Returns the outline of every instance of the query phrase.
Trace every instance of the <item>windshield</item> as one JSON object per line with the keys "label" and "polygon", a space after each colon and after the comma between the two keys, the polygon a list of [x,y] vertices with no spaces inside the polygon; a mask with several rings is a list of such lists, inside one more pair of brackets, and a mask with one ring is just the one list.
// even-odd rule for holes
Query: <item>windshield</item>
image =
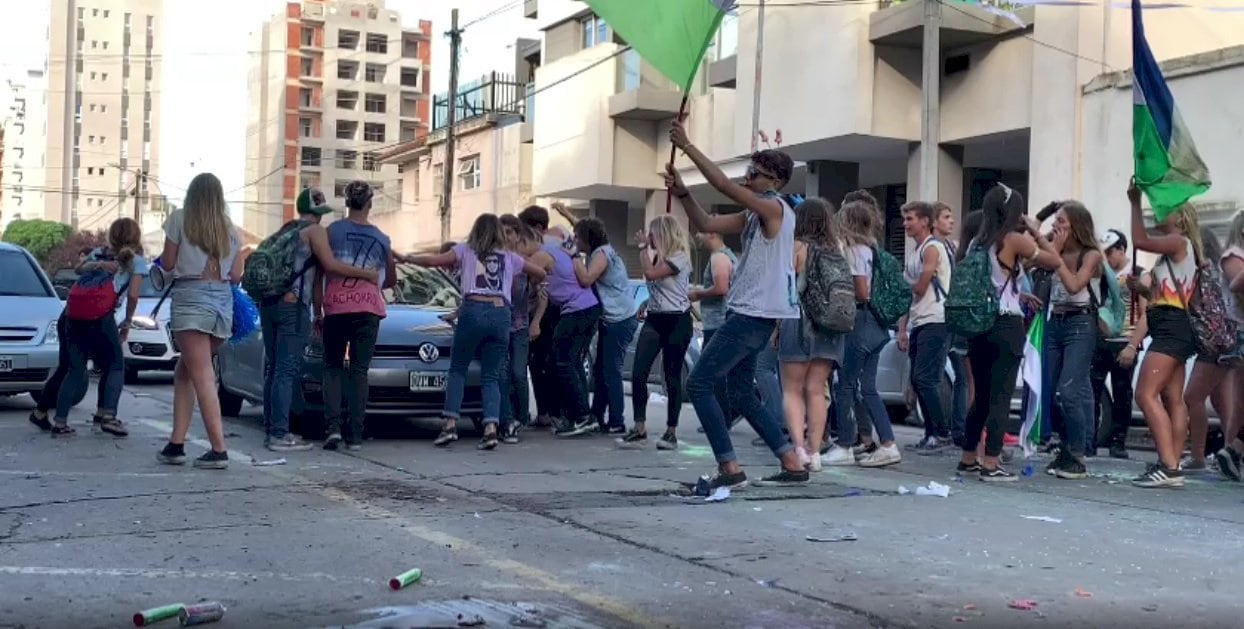
{"label": "windshield", "polygon": [[139,297],[142,298],[158,298],[157,299],[163,295],[163,291],[156,290],[153,283],[151,282],[149,277],[142,277],[143,280],[140,285],[140,290]]}
{"label": "windshield", "polygon": [[41,273],[32,260],[23,251],[3,250],[0,253],[0,268],[4,268],[4,273],[0,274],[0,296],[45,297],[56,297],[45,281]]}
{"label": "windshield", "polygon": [[408,264],[397,264],[397,279],[394,288],[383,290],[386,303],[444,308],[451,309],[458,307],[461,298],[459,289],[444,272]]}

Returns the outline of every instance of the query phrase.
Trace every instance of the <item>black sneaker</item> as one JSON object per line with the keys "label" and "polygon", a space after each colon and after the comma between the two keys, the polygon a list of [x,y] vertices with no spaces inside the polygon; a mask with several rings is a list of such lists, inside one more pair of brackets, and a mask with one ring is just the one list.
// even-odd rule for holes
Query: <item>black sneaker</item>
{"label": "black sneaker", "polygon": [[184,449],[184,444],[174,444],[170,442],[157,454],[157,460],[161,463],[169,465],[183,465],[186,460],[186,455]]}
{"label": "black sneaker", "polygon": [[982,466],[980,470],[980,475],[979,477],[982,482],[1012,482],[1017,480],[1017,476],[1000,466],[993,469],[989,469]]}
{"label": "black sneaker", "polygon": [[482,450],[492,450],[496,448],[499,442],[497,432],[493,431],[494,432],[486,432],[477,445],[477,449]]}
{"label": "black sneaker", "polygon": [[30,422],[44,432],[50,432],[52,429],[52,424],[46,414],[41,418],[36,412],[32,412],[28,418]]}
{"label": "black sneaker", "polygon": [[633,428],[622,437],[615,440],[618,447],[624,449],[644,449],[647,445],[647,436],[646,431],[640,431],[637,429]]}
{"label": "black sneaker", "polygon": [[560,437],[566,437],[575,434],[576,427],[574,423],[568,420],[561,418],[556,418],[553,423],[554,429],[554,435]]}
{"label": "black sneaker", "polygon": [[710,495],[718,488],[725,487],[733,490],[743,488],[749,483],[745,473],[741,471],[731,474],[725,474],[719,471],[711,476],[702,476],[698,481],[696,485],[696,494],[706,496]]}
{"label": "black sneaker", "polygon": [[227,452],[218,452],[211,450],[193,461],[194,468],[207,469],[213,469],[222,470],[227,468],[229,461]]}
{"label": "black sneaker", "polygon": [[571,437],[585,435],[599,431],[600,427],[594,418],[586,418],[577,423],[572,425],[568,422],[561,428],[557,431],[556,435],[560,437]]}
{"label": "black sneaker", "polygon": [[951,437],[928,437],[924,442],[924,447],[915,447],[915,452],[919,455],[926,456],[937,455],[952,449],[956,449],[961,451],[961,448],[955,448]]}
{"label": "black sneaker", "polygon": [[453,442],[458,441],[458,435],[455,427],[447,427],[442,429],[438,436],[433,442],[434,446],[441,447],[447,446]]}
{"label": "black sneaker", "polygon": [[1150,464],[1145,472],[1131,481],[1134,486],[1144,488],[1182,488],[1184,484],[1184,476],[1181,471],[1166,468],[1160,464]]}
{"label": "black sneaker", "polygon": [[324,450],[335,451],[339,448],[343,440],[342,435],[338,432],[331,432],[326,438],[323,447]]}
{"label": "black sneaker", "polygon": [[104,432],[119,437],[126,437],[129,433],[123,422],[115,417],[97,417],[99,429]]}
{"label": "black sneaker", "polygon": [[978,461],[975,461],[969,464],[965,464],[961,460],[956,467],[956,471],[958,474],[979,473],[982,471],[982,467]]}
{"label": "black sneaker", "polygon": [[[854,456],[858,459],[861,457],[872,453],[878,450],[879,447],[876,442],[871,442],[866,444],[861,443],[856,445],[852,448]],[[832,442],[822,447],[821,452],[822,455],[826,454],[832,445]]]}
{"label": "black sneaker", "polygon": [[757,486],[783,486],[802,485],[808,483],[810,479],[810,473],[805,469],[794,471],[783,469],[779,473],[763,478],[756,482]]}
{"label": "black sneaker", "polygon": [[1220,472],[1229,479],[1238,482],[1242,481],[1241,468],[1241,455],[1234,450],[1228,447],[1224,447],[1215,454],[1215,458]]}
{"label": "black sneaker", "polygon": [[624,425],[609,425],[604,428],[604,433],[608,435],[625,435],[628,431]]}
{"label": "black sneaker", "polygon": [[666,431],[657,443],[656,446],[658,450],[678,450],[679,444],[676,434],[672,431]]}
{"label": "black sneaker", "polygon": [[1061,479],[1077,480],[1087,478],[1088,474],[1085,464],[1077,458],[1064,450],[1062,455],[1051,465],[1051,469],[1046,471]]}
{"label": "black sneaker", "polygon": [[1109,448],[1109,457],[1116,459],[1121,459],[1125,460],[1129,458],[1128,452],[1124,444],[1112,444]]}
{"label": "black sneaker", "polygon": [[903,447],[906,450],[917,452],[927,450],[932,447],[936,442],[936,438],[932,436],[925,436],[919,441],[913,444],[908,444]]}
{"label": "black sneaker", "polygon": [[511,445],[520,443],[519,435],[520,427],[517,422],[512,422],[507,425],[502,434],[502,443]]}

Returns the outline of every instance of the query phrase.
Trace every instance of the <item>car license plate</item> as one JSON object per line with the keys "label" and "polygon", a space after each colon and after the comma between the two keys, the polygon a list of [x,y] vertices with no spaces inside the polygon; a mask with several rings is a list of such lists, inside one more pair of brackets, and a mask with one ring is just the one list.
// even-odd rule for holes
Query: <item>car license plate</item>
{"label": "car license plate", "polygon": [[0,356],[0,372],[9,372],[13,371],[14,367],[14,362],[12,356]]}
{"label": "car license plate", "polygon": [[442,373],[434,373],[410,372],[410,390],[415,392],[444,391],[446,387],[446,374]]}

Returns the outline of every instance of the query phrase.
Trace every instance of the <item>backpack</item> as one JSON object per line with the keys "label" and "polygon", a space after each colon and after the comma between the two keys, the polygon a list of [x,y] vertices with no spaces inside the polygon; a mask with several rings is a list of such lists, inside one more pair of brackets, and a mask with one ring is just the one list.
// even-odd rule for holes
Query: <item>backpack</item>
{"label": "backpack", "polygon": [[[1000,293],[994,289],[989,249],[981,244],[971,243],[966,255],[959,263],[951,279],[951,285],[944,305],[946,321],[951,332],[966,338],[973,338],[988,331],[993,327],[999,312]],[[1013,269],[1007,283],[1014,284],[1017,273]],[[1003,291],[1007,288],[1004,282]]]}
{"label": "backpack", "polygon": [[[1212,264],[1198,270],[1194,278],[1194,289],[1191,300],[1183,302],[1183,288],[1176,280],[1169,257],[1163,257],[1171,278],[1189,315],[1198,353],[1201,357],[1217,357],[1228,353],[1235,347],[1237,340],[1237,325],[1228,315],[1228,311],[1220,287],[1221,279],[1216,266]],[[1212,286],[1213,290],[1203,291],[1205,284]]]}
{"label": "backpack", "polygon": [[294,262],[299,248],[301,231],[313,224],[307,221],[294,220],[287,223],[278,231],[261,242],[246,260],[241,283],[244,290],[257,302],[261,303],[278,299],[289,292],[294,282],[300,278],[311,266],[314,258],[309,258],[301,270],[295,273]]}
{"label": "backpack", "polygon": [[1116,338],[1121,335],[1127,316],[1126,304],[1122,298],[1118,280],[1114,272],[1105,263],[1099,287],[1100,298],[1090,290],[1090,294],[1093,300],[1094,306],[1097,309],[1099,328],[1106,338]]}
{"label": "backpack", "polygon": [[[129,284],[128,280],[120,293],[117,290],[114,283],[115,274],[100,268],[95,268],[79,276],[70,289],[66,304],[66,317],[71,320],[80,321],[97,321],[113,315],[122,295]],[[96,258],[97,261],[116,261],[112,254],[105,254]]]}
{"label": "backpack", "polygon": [[873,265],[872,269],[870,307],[876,317],[883,327],[890,327],[909,311],[912,297],[911,286],[905,281],[902,265],[893,255],[886,251],[873,247]]}
{"label": "backpack", "polygon": [[841,333],[853,331],[855,322],[856,300],[853,277],[847,260],[839,251],[820,245],[809,244],[804,289],[799,295],[802,312],[815,328],[826,332]]}

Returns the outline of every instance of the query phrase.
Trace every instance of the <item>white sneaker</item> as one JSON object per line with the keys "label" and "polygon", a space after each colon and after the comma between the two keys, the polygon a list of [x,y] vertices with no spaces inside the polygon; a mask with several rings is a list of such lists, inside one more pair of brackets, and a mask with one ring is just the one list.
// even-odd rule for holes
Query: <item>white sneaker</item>
{"label": "white sneaker", "polygon": [[799,461],[800,465],[806,468],[811,464],[811,460],[807,451],[804,447],[796,447],[796,451]]}
{"label": "white sneaker", "polygon": [[823,468],[822,465],[822,457],[819,452],[811,454],[809,462],[806,467],[811,472],[821,472]]}
{"label": "white sneaker", "polygon": [[829,466],[854,466],[856,462],[853,452],[850,448],[843,448],[835,444],[823,457],[823,464]]}
{"label": "white sneaker", "polygon": [[902,458],[897,446],[893,444],[889,446],[880,447],[873,452],[865,455],[858,459],[858,463],[861,467],[874,468],[878,468],[900,463]]}

